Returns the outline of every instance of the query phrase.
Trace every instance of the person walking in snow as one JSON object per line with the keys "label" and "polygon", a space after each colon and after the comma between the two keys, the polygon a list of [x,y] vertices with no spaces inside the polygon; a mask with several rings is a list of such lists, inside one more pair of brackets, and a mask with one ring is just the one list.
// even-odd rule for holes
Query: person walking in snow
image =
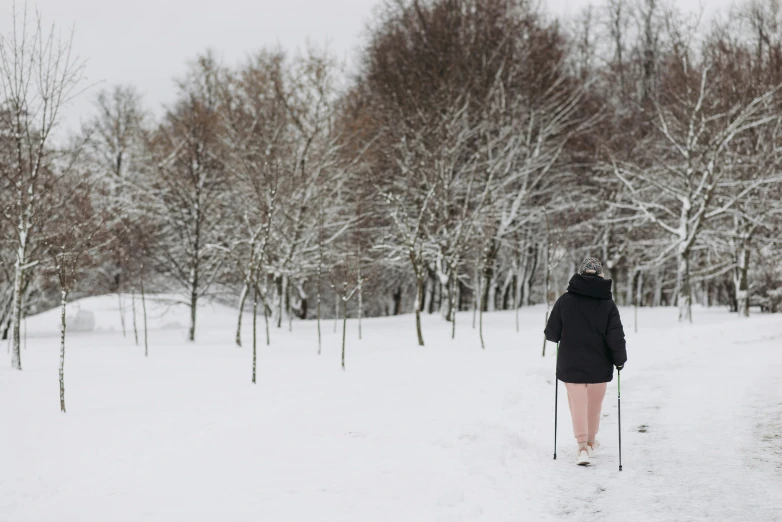
{"label": "person walking in snow", "polygon": [[613,366],[620,372],[627,360],[625,337],[618,310],[613,300],[611,291],[612,281],[604,278],[603,267],[598,259],[587,257],[580,265],[579,272],[570,279],[566,293],[559,297],[553,308],[544,332],[547,340],[558,343],[556,378],[565,383],[572,420],[574,435],[578,443],[577,464],[588,465],[599,445],[595,437],[598,432],[602,405],[607,385],[613,378]]}

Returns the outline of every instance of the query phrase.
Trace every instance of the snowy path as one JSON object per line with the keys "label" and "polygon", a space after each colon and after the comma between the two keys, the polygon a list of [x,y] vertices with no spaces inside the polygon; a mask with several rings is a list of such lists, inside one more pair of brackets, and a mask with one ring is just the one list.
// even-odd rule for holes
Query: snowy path
{"label": "snowy path", "polygon": [[564,513],[574,520],[782,520],[782,447],[779,430],[774,440],[773,423],[782,403],[782,342],[764,341],[759,333],[780,334],[779,320],[761,324],[753,323],[753,337],[740,342],[732,340],[744,335],[742,325],[717,323],[708,326],[675,328],[653,338],[633,338],[633,372],[629,364],[625,379],[623,420],[624,470],[620,477],[616,470],[616,424],[615,389],[608,395],[613,401],[603,432],[608,468],[591,469],[594,484],[590,487],[570,473],[562,491],[577,490],[584,501],[565,501],[558,495]]}
{"label": "snowy path", "polygon": [[[553,461],[553,344],[546,358],[540,358],[542,308],[522,312],[522,334],[515,333],[512,313],[487,315],[487,351],[481,352],[467,315],[459,317],[460,338],[451,342],[447,325],[436,317],[425,318],[426,349],[415,347],[410,316],[366,321],[362,343],[351,331],[345,374],[339,368],[337,340],[328,323],[323,356],[315,356],[314,323],[294,324],[295,333],[275,332],[272,348],[261,348],[259,386],[249,385],[250,351],[230,346],[232,313],[217,306],[204,316],[198,345],[187,345],[170,314],[158,322],[171,328],[152,331],[150,359],[118,332],[72,335],[67,365],[69,413],[63,416],[57,411],[56,338],[47,336],[47,316],[31,319],[31,335],[21,375],[0,362],[0,521],[337,521],[467,521],[572,520],[697,521],[782,520],[782,318],[760,315],[745,321],[719,310],[696,310],[695,325],[677,325],[673,309],[641,310],[639,335],[632,333],[632,314],[626,313],[629,362],[623,377],[623,472],[617,472],[616,381],[609,386],[601,432],[602,452],[592,468],[575,467],[567,401],[560,386],[559,460]],[[109,309],[110,303],[98,300],[84,305]]]}

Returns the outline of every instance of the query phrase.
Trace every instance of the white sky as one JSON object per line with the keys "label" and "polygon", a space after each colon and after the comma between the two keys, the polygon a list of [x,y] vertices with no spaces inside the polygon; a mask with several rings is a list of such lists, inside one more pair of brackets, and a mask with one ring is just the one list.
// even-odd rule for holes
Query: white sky
{"label": "white sky", "polygon": [[[146,107],[158,115],[174,95],[173,78],[182,73],[188,60],[208,48],[213,48],[224,62],[232,64],[243,59],[246,54],[262,47],[279,45],[290,50],[302,49],[309,40],[320,45],[327,43],[339,57],[349,61],[360,45],[365,25],[371,18],[373,9],[382,0],[28,0],[29,6],[38,6],[47,22],[54,22],[65,32],[75,27],[75,52],[87,61],[88,84],[92,86],[65,110],[65,127],[74,128],[90,113],[92,99],[101,86],[130,83],[136,86],[144,97]],[[543,0],[553,12],[561,14],[575,13],[590,0]],[[697,8],[701,3],[708,11],[731,4],[731,0],[678,0],[683,9]],[[11,24],[11,1],[3,0],[0,7],[0,31],[7,34]],[[15,0],[20,9],[26,0]]]}

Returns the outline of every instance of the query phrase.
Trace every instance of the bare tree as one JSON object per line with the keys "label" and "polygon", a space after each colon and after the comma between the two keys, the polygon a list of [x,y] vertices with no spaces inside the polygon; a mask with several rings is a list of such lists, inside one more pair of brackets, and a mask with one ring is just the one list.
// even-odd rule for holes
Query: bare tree
{"label": "bare tree", "polygon": [[286,199],[279,223],[274,255],[270,260],[275,279],[277,326],[281,328],[283,316],[287,315],[291,329],[293,314],[305,318],[309,302],[304,288],[307,280],[312,275],[317,248],[317,201],[323,187],[331,186],[334,173],[346,169],[341,128],[337,121],[337,74],[339,69],[328,51],[309,48],[305,54],[292,58],[275,87],[278,100],[284,105],[289,124],[286,135],[288,156],[285,160]]}
{"label": "bare tree", "polygon": [[113,258],[101,269],[106,275],[109,287],[116,291],[120,309],[121,322],[124,336],[126,330],[125,325],[123,292],[128,291],[127,284],[131,284],[134,335],[138,343],[135,312],[135,297],[137,282],[126,280],[134,268],[133,252],[127,248],[135,242],[129,236],[138,230],[133,221],[137,218],[133,201],[139,194],[140,171],[146,167],[143,147],[145,114],[141,104],[141,97],[133,87],[128,85],[119,85],[101,91],[96,95],[95,104],[96,114],[86,127],[88,161],[94,170],[101,173],[101,183],[105,185],[113,219],[107,224],[121,239],[117,243]]}
{"label": "bare tree", "polygon": [[71,173],[61,176],[56,187],[57,192],[62,198],[54,212],[56,219],[52,219],[47,225],[44,237],[45,248],[51,260],[51,269],[59,283],[61,320],[60,337],[59,393],[61,412],[66,413],[65,392],[66,319],[66,310],[68,298],[79,274],[83,274],[95,262],[89,258],[90,254],[98,250],[106,249],[111,236],[100,237],[106,218],[106,214],[95,208],[92,188],[81,174],[77,175]]}
{"label": "bare tree", "polygon": [[198,300],[208,293],[224,260],[224,251],[220,246],[221,227],[223,223],[220,218],[227,204],[225,187],[228,181],[224,164],[224,152],[219,133],[219,98],[218,86],[220,69],[211,54],[199,58],[186,78],[180,82],[180,98],[166,116],[165,121],[149,140],[155,172],[148,177],[149,209],[163,224],[170,242],[158,253],[162,255],[159,265],[186,292],[186,303],[190,310],[189,340],[195,340]]}
{"label": "bare tree", "polygon": [[20,340],[23,283],[27,273],[39,260],[31,258],[31,250],[35,240],[34,234],[43,217],[40,212],[41,194],[51,159],[49,145],[52,132],[60,118],[60,109],[77,91],[83,77],[83,63],[72,56],[72,36],[62,39],[53,25],[47,29],[40,14],[31,15],[25,7],[20,13],[13,5],[11,34],[0,35],[0,100],[4,104],[0,114],[0,124],[13,141],[13,163],[2,171],[13,187],[16,199],[3,215],[15,221],[14,229],[16,248],[12,310],[12,367],[21,370]]}
{"label": "bare tree", "polygon": [[[717,197],[727,171],[728,156],[732,142],[753,129],[770,124],[774,120],[769,111],[775,94],[773,89],[739,104],[716,104],[711,100],[719,79],[711,77],[712,65],[707,61],[697,63],[683,41],[677,41],[678,51],[665,74],[655,112],[655,131],[639,148],[641,162],[631,163],[614,158],[611,169],[626,189],[627,203],[622,206],[635,212],[638,218],[652,223],[670,235],[672,240],[653,261],[657,264],[673,256],[677,265],[676,293],[680,320],[691,320],[692,287],[690,277],[692,253],[706,222],[727,212],[747,194],[748,186],[727,196],[720,202]],[[756,186],[761,181],[753,181],[750,186]]]}
{"label": "bare tree", "polygon": [[[283,182],[285,170],[284,163],[287,158],[287,117],[285,107],[277,96],[277,85],[282,80],[284,55],[278,53],[261,52],[255,55],[244,67],[227,75],[225,87],[220,91],[223,100],[222,125],[227,154],[226,165],[238,181],[231,189],[232,197],[237,204],[230,209],[237,225],[235,232],[224,241],[229,255],[233,257],[241,273],[242,287],[239,298],[239,312],[235,342],[240,347],[243,309],[249,293],[253,293],[253,306],[255,315],[258,296],[266,303],[265,277],[268,267],[268,257],[272,235],[272,224],[287,186]],[[263,281],[264,289],[260,292],[253,287]]]}

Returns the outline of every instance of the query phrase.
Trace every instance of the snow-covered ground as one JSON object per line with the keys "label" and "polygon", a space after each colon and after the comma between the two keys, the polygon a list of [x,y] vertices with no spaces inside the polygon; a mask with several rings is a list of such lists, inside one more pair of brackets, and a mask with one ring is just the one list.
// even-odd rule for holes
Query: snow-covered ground
{"label": "snow-covered ground", "polygon": [[623,471],[618,473],[616,381],[609,385],[601,431],[602,451],[592,468],[577,467],[564,387],[560,386],[558,460],[553,460],[554,346],[541,358],[543,307],[522,310],[521,333],[516,333],[512,312],[486,315],[486,351],[482,351],[469,314],[459,315],[457,341],[450,340],[448,325],[439,317],[424,318],[425,349],[416,346],[412,316],[364,320],[364,340],[358,341],[356,323],[350,321],[346,373],[340,369],[338,338],[331,323],[324,324],[324,353],[318,357],[314,322],[294,323],[294,331],[273,330],[272,347],[260,347],[258,385],[251,385],[250,329],[245,329],[245,349],[233,346],[234,311],[220,306],[205,306],[200,312],[197,344],[185,343],[186,309],[155,304],[151,309],[150,356],[134,345],[127,299],[128,337],[122,337],[116,296],[80,301],[81,309],[94,311],[98,331],[69,335],[66,368],[68,414],[59,413],[57,310],[30,319],[22,373],[11,370],[4,345],[0,359],[0,521],[135,521],[307,521],[537,521],[556,520],[689,521],[782,521],[782,317],[757,315],[745,321],[720,309],[695,309],[695,325],[678,325],[675,309],[640,310],[639,334],[633,332],[632,310],[623,310],[630,357],[622,379]]}

